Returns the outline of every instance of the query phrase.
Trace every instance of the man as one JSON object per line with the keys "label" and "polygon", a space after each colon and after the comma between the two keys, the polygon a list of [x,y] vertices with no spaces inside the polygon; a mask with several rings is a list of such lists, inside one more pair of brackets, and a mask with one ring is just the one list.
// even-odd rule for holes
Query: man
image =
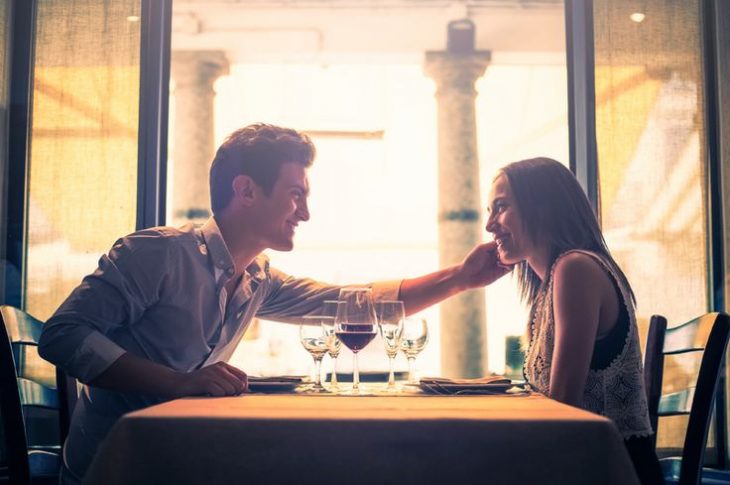
{"label": "man", "polygon": [[[287,275],[269,266],[268,259],[260,253],[266,249],[291,251],[296,227],[309,219],[307,168],[312,165],[315,149],[308,137],[293,130],[258,123],[236,131],[219,147],[210,171],[210,187],[213,216],[200,228],[189,224],[179,229],[163,227],[142,230],[118,240],[107,255],[101,257],[97,271],[86,277],[49,320],[40,339],[39,354],[85,384],[75,411],[64,450],[63,483],[76,483],[82,479],[97,448],[115,421],[124,413],[170,399],[193,395],[225,396],[239,394],[247,389],[246,373],[226,363],[254,316],[297,323],[302,316],[316,312],[324,300],[337,299],[340,287]],[[496,245],[490,243],[476,247],[462,264],[411,280],[372,283],[375,298],[403,299],[407,313],[413,313],[466,289],[483,286],[507,272],[497,264]]]}

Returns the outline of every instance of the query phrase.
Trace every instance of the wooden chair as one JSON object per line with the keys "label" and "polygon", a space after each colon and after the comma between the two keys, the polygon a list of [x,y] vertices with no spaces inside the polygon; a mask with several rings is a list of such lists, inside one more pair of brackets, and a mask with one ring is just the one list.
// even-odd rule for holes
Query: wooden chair
{"label": "wooden chair", "polygon": [[0,314],[3,325],[0,325],[0,416],[2,425],[0,429],[0,463],[5,466],[5,479],[11,483],[20,485],[33,484],[57,483],[61,462],[61,446],[67,434],[70,415],[77,395],[75,380],[66,377],[38,355],[37,346],[43,323],[24,312],[13,307],[2,305],[0,309]]}
{"label": "wooden chair", "polygon": [[[723,364],[723,359],[730,334],[730,316],[723,313],[709,313],[673,328],[667,328],[667,319],[659,315],[652,316],[646,345],[645,364],[645,380],[650,418],[653,430],[657,429],[658,419],[663,416],[690,415],[681,457],[664,458],[660,461],[667,483],[678,483],[682,485],[697,485],[703,475],[703,461],[714,401]],[[665,356],[683,354],[692,352],[703,352],[695,386],[663,396],[662,389]],[[706,476],[704,482],[712,479]]]}

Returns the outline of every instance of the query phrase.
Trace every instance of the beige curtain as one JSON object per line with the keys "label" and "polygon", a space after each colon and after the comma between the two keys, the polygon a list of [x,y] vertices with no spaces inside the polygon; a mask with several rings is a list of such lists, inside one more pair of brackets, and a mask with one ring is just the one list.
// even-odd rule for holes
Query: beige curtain
{"label": "beige curtain", "polygon": [[41,319],[49,317],[82,277],[93,270],[100,254],[106,252],[116,238],[134,230],[136,213],[138,104],[139,92],[140,0],[44,0],[38,2],[33,90],[33,105],[30,153],[27,251],[26,304],[28,310]]}
{"label": "beige curtain", "polygon": [[[703,90],[699,4],[697,0],[676,1],[654,0],[600,0],[594,2],[595,37],[596,118],[602,223],[610,248],[630,280],[637,297],[637,317],[644,336],[651,314],[665,314],[672,327],[703,313],[708,309],[708,268],[707,255]],[[681,446],[686,425],[682,418],[660,425],[658,436],[659,447]],[[675,362],[665,378],[668,392],[690,381],[697,362],[685,360]]]}

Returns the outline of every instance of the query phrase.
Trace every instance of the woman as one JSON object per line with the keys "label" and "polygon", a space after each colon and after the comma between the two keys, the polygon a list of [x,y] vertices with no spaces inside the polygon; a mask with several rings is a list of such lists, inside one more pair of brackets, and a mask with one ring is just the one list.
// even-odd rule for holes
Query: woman
{"label": "woman", "polygon": [[613,420],[621,433],[642,483],[663,483],[661,472],[652,444],[652,434],[643,382],[642,363],[634,311],[635,298],[626,277],[610,255],[591,206],[573,174],[559,162],[546,158],[536,158],[513,163],[503,168],[493,182],[489,198],[487,231],[492,233],[497,244],[500,264],[514,266],[522,298],[532,306],[524,370],[525,377],[532,387],[553,399],[603,415]]}

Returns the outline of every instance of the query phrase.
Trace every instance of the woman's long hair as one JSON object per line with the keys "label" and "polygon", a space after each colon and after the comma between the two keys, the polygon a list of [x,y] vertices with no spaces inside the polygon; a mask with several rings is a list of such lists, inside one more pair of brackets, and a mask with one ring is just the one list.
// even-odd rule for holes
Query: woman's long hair
{"label": "woman's long hair", "polygon": [[[559,162],[549,158],[540,157],[511,163],[500,170],[507,178],[517,207],[521,216],[528,237],[538,245],[547,245],[549,252],[548,270],[550,270],[557,257],[565,251],[577,249],[592,251],[603,256],[615,271],[623,285],[628,289],[634,304],[635,296],[627,279],[611,255],[608,249],[595,214],[586,196],[572,172]],[[525,260],[517,264],[516,273],[522,299],[532,306],[535,302],[539,291],[543,283]]]}

